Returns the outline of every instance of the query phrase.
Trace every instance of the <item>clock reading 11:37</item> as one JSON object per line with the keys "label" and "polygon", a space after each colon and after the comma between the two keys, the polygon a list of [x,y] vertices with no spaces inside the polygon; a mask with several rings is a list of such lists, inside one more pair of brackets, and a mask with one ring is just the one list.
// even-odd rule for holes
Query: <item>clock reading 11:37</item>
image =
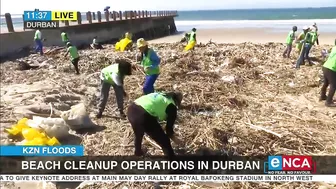
{"label": "clock reading 11:37", "polygon": [[24,11],[24,21],[51,21],[52,19],[52,11]]}

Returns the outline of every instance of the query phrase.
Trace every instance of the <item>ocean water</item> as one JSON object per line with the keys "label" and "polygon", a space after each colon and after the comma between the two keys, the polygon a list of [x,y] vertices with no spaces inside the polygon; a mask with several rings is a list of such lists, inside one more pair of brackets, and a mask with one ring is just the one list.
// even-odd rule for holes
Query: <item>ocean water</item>
{"label": "ocean water", "polygon": [[285,9],[273,9],[229,10],[219,10],[181,11],[178,12],[179,16],[175,18],[178,29],[182,31],[189,30],[194,27],[198,29],[234,28],[270,28],[275,31],[288,31],[295,25],[299,28],[306,26],[310,26],[315,22],[316,22],[320,31],[331,32],[336,32],[336,7],[330,7],[328,8],[307,8]]}
{"label": "ocean water", "polygon": [[[187,31],[194,27],[198,29],[223,28],[270,28],[274,31],[287,31],[291,29],[293,25],[299,26],[299,29],[305,26],[311,26],[315,21],[318,25],[320,31],[329,32],[336,32],[336,7],[330,7],[328,8],[307,8],[285,9],[267,9],[223,10],[211,10],[189,11],[178,11],[179,16],[175,18],[177,27],[179,31]],[[22,15],[12,15],[13,22],[15,27],[23,27]],[[5,19],[1,15],[1,27],[6,27]],[[85,12],[82,16],[82,20],[86,20]]]}

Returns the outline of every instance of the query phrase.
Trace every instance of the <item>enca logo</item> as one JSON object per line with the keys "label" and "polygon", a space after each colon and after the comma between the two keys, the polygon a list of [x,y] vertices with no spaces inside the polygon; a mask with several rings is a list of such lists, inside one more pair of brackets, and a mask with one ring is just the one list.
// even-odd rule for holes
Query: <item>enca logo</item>
{"label": "enca logo", "polygon": [[268,170],[271,171],[311,171],[315,172],[316,167],[316,163],[313,160],[311,156],[270,156],[269,155],[267,165],[268,163]]}

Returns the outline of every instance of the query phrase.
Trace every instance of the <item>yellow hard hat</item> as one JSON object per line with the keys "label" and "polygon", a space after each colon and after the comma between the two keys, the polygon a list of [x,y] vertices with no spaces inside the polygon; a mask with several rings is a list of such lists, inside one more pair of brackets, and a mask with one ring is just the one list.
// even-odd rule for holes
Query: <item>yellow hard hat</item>
{"label": "yellow hard hat", "polygon": [[141,38],[137,40],[137,47],[140,48],[148,45],[148,42],[143,39],[145,38]]}

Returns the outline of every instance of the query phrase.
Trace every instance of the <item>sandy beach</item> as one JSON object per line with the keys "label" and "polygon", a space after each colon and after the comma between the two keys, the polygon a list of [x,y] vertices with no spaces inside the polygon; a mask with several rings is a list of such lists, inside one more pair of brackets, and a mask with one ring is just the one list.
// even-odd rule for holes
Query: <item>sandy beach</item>
{"label": "sandy beach", "polygon": [[[266,29],[202,29],[197,31],[197,41],[203,43],[207,43],[211,38],[212,42],[221,43],[240,43],[247,42],[258,43],[279,42],[284,43],[286,39],[287,33],[273,31],[275,30],[264,28]],[[324,44],[333,45],[336,38],[336,33],[331,33],[321,31],[319,39],[320,44]],[[158,39],[150,41],[153,43],[165,43],[163,42],[169,43],[176,42],[180,40],[183,34],[182,32],[178,34],[169,36]],[[298,35],[302,31],[300,30],[295,34]]]}

